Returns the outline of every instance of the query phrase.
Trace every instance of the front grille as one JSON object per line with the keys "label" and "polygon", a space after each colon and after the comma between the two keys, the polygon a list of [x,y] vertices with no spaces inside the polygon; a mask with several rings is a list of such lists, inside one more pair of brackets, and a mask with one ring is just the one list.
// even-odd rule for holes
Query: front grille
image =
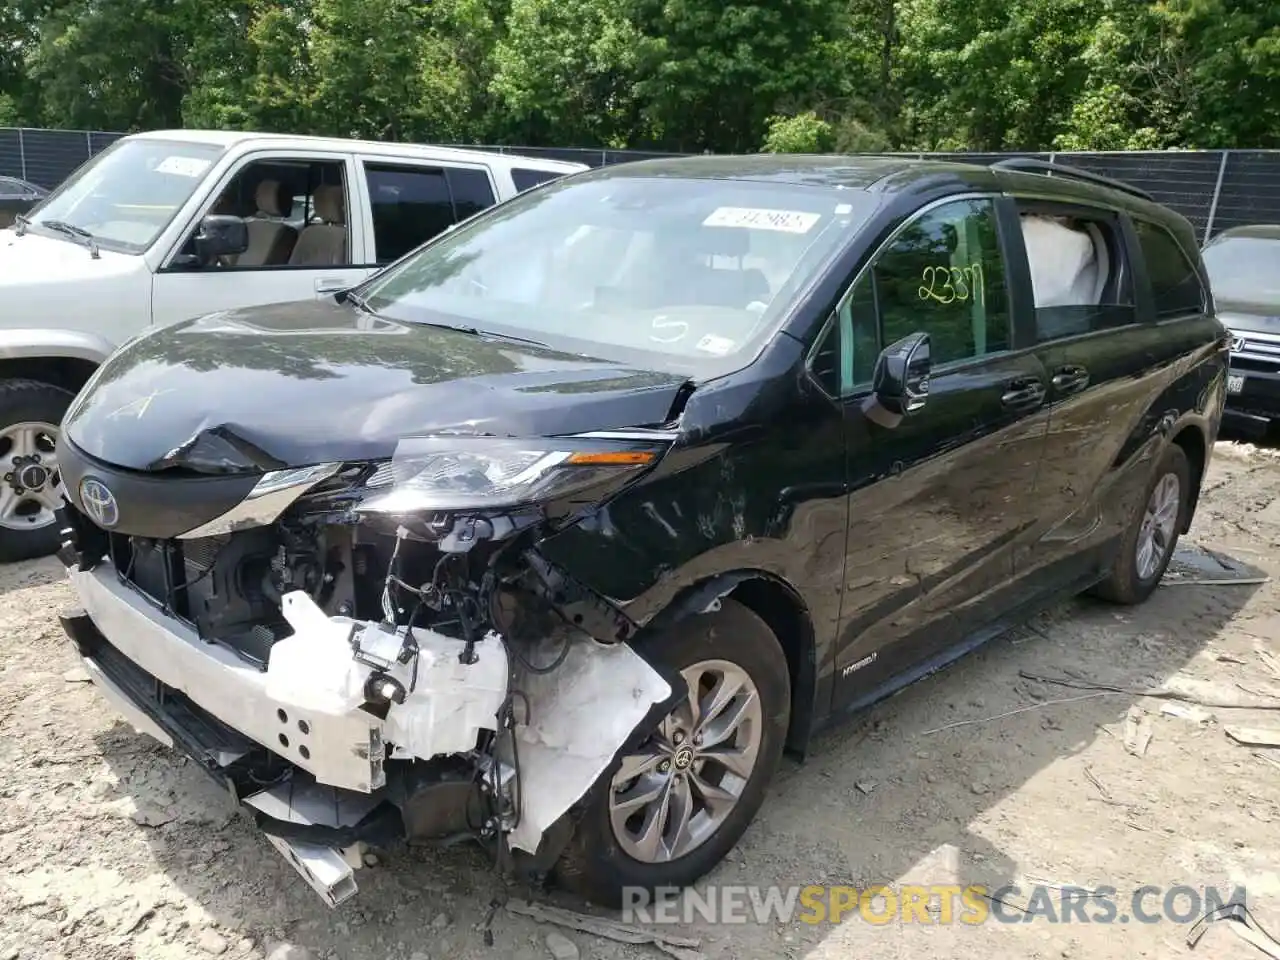
{"label": "front grille", "polygon": [[1258,334],[1245,333],[1234,334],[1231,358],[1231,366],[1238,370],[1258,372],[1274,372],[1280,368],[1280,339]]}

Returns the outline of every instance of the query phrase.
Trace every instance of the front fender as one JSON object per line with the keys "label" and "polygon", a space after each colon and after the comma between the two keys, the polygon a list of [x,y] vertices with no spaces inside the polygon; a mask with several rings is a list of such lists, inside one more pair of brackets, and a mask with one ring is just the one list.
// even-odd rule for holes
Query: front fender
{"label": "front fender", "polygon": [[0,359],[37,359],[60,358],[75,359],[99,364],[115,350],[114,345],[99,335],[78,330],[57,328],[16,328],[12,329],[0,329]]}

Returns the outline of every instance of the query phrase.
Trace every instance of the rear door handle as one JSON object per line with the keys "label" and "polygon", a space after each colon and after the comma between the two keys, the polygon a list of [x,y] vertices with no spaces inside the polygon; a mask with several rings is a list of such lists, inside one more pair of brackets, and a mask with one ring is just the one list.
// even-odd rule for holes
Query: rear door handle
{"label": "rear door handle", "polygon": [[1025,377],[1014,379],[1006,383],[1004,393],[1001,399],[1004,406],[1008,408],[1021,409],[1036,407],[1043,403],[1047,391],[1043,381],[1037,377]]}
{"label": "rear door handle", "polygon": [[1055,370],[1051,380],[1052,385],[1056,391],[1064,393],[1076,392],[1086,387],[1089,382],[1089,375],[1086,368],[1076,365],[1065,365]]}

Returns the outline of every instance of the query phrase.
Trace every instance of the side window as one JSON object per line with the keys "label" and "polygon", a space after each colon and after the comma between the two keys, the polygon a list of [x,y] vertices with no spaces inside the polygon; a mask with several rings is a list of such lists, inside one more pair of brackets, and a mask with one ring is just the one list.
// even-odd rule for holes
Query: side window
{"label": "side window", "polygon": [[559,178],[562,174],[552,171],[538,170],[523,168],[512,168],[510,171],[515,189],[520,192],[530,189],[545,182]]}
{"label": "side window", "polygon": [[1135,220],[1135,226],[1152,287],[1156,319],[1161,319],[1203,313],[1205,305],[1205,297],[1200,278],[1180,245],[1166,229],[1145,221]]}
{"label": "side window", "polygon": [[372,208],[376,263],[389,263],[436,236],[456,223],[493,204],[493,193],[487,176],[483,171],[463,168],[436,168],[365,163],[364,167]]}
{"label": "side window", "polygon": [[1077,209],[1027,205],[1020,210],[1020,224],[1033,287],[1037,341],[1042,342],[1131,325],[1136,322],[1131,273],[1117,218],[1105,211],[1082,213]]}
{"label": "side window", "polygon": [[495,204],[495,198],[488,174],[483,170],[467,168],[448,168],[447,173],[455,209],[455,222],[462,221]]}
{"label": "side window", "polygon": [[346,213],[349,204],[343,162],[274,159],[250,162],[235,173],[203,213],[239,217],[245,222],[249,246],[242,252],[203,260],[194,238],[201,228],[198,224],[184,244],[174,263],[186,270],[257,269],[288,267],[348,266],[350,246]]}
{"label": "side window", "polygon": [[[1007,350],[1010,346],[1010,322],[1005,279],[994,206],[990,200],[966,200],[938,207],[908,225],[873,265],[871,294],[881,322],[881,343],[888,345],[917,332],[929,333],[933,363],[945,363]],[[855,342],[853,366],[855,374],[862,369]]]}

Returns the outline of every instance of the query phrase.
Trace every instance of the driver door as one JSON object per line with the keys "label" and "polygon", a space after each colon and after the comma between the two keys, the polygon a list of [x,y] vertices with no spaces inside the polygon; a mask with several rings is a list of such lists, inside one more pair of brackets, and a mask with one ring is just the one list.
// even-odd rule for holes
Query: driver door
{"label": "driver door", "polygon": [[[998,615],[1009,605],[1016,546],[1033,533],[1038,515],[1032,493],[1047,431],[1047,373],[1033,353],[1014,350],[1014,324],[1005,267],[1005,246],[993,198],[965,198],[930,207],[900,227],[856,281],[837,312],[831,333],[838,345],[846,434],[849,527],[840,637],[837,643],[837,703],[856,704],[892,679],[916,669]],[[896,422],[876,415],[871,379],[879,351],[919,332],[929,335],[932,373],[924,406]]]}
{"label": "driver door", "polygon": [[[153,322],[161,326],[215,311],[326,297],[358,283],[374,270],[366,254],[358,192],[352,190],[353,158],[339,153],[252,153],[226,174],[154,277],[152,302]],[[250,248],[240,254],[202,260],[197,254],[194,239],[203,218],[211,213],[243,217],[250,235]]]}

